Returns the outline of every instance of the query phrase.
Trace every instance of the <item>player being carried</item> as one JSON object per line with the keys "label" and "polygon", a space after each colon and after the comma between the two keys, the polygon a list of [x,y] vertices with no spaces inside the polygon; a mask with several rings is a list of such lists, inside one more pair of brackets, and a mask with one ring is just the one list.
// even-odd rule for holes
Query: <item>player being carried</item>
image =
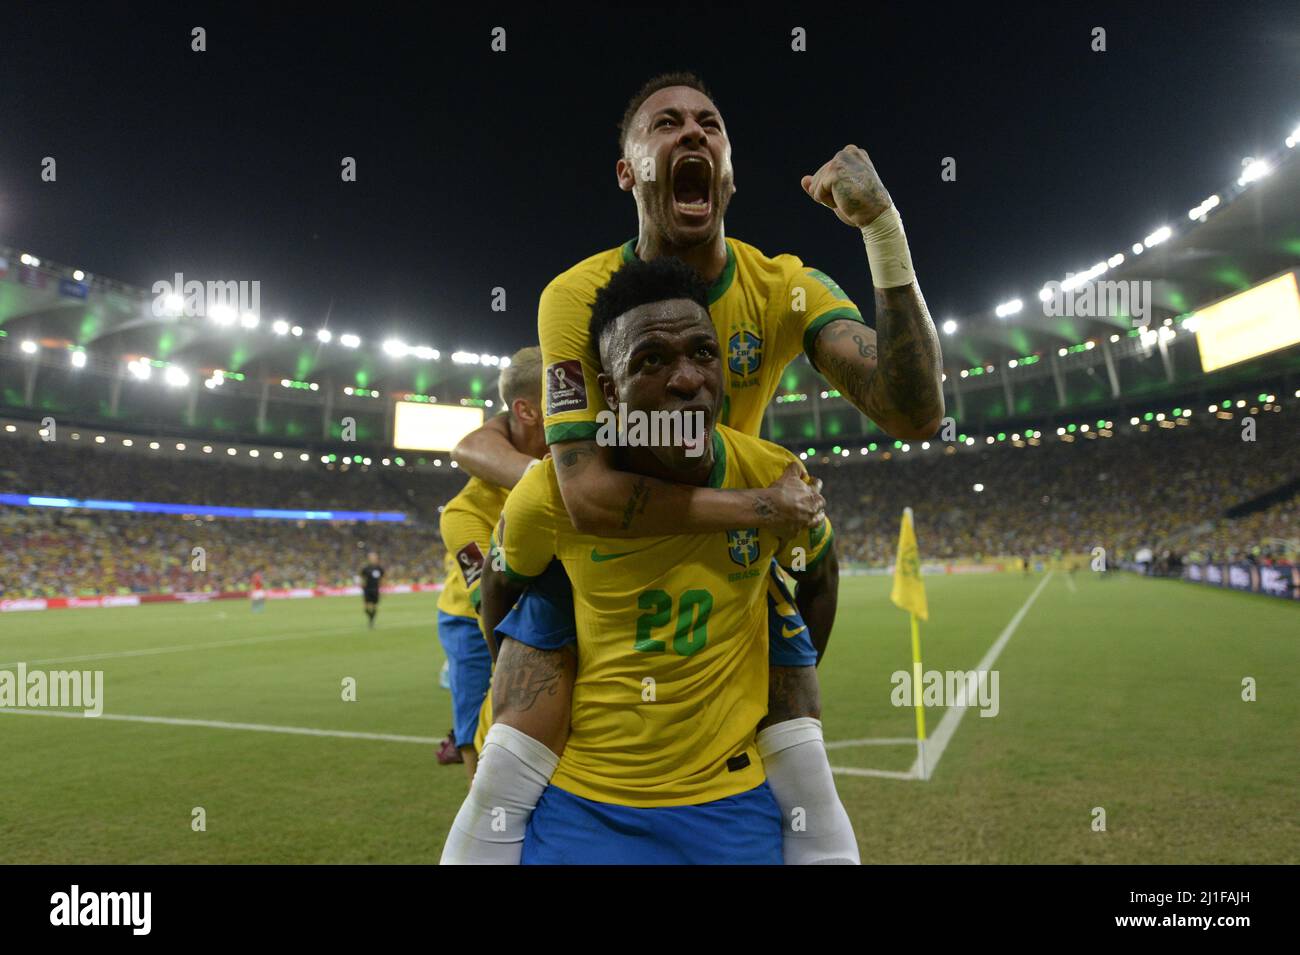
{"label": "player being carried", "polygon": [[[833,280],[787,253],[773,257],[725,234],[724,214],[735,191],[730,142],[722,115],[698,77],[680,72],[651,79],[630,102],[622,121],[616,173],[619,187],[633,196],[640,221],[637,238],[589,258],[556,277],[543,292],[539,306],[539,335],[545,368],[546,433],[566,511],[577,531],[613,538],[715,532],[755,526],[780,532],[819,524],[824,502],[812,486],[786,477],[763,489],[715,489],[620,471],[611,448],[597,444],[597,415],[605,409],[587,325],[595,293],[623,263],[674,256],[691,265],[709,284],[709,312],[725,357],[720,423],[755,437],[785,367],[801,350],[842,395],[887,432],[902,439],[931,437],[944,415],[938,337],[917,284],[899,214],[865,150],[849,145],[800,182],[805,193],[861,233],[875,293],[875,329],[865,324],[856,306]],[[779,573],[773,570],[767,591],[771,666],[787,670],[771,684],[797,687],[803,715],[819,718],[819,692],[814,666],[823,652],[793,609]],[[501,486],[513,486],[530,461],[510,446],[498,425],[488,425],[466,437],[454,452],[455,460],[470,473]],[[820,745],[820,723],[810,736]]]}
{"label": "player being carried", "polygon": [[[835,618],[838,572],[828,520],[785,536],[759,527],[673,536],[646,536],[615,541],[574,530],[563,504],[555,463],[548,459],[521,480],[506,501],[483,577],[482,617],[487,633],[504,637],[493,682],[493,719],[471,791],[448,837],[442,861],[556,864],[858,862],[856,839],[836,792],[824,748],[807,736],[816,722],[795,712],[799,688],[775,677],[769,702],[767,591],[770,561],[777,559],[798,581],[798,606],[817,645],[824,645]],[[709,439],[699,446],[682,442],[620,448],[616,461],[629,472],[704,488],[764,488],[784,473],[797,480],[803,468],[788,450],[716,424],[723,400],[721,348],[708,312],[708,289],[689,265],[668,258],[628,264],[598,294],[590,325],[604,371],[597,380],[607,401],[634,416],[699,415]],[[514,601],[552,566],[557,558],[574,584],[576,625],[556,628],[536,609],[543,601]]]}
{"label": "player being carried", "polygon": [[[508,490],[472,476],[458,494],[441,510],[440,531],[446,554],[447,579],[438,601],[437,633],[448,661],[453,707],[453,726],[450,740],[439,750],[439,762],[464,761],[469,780],[473,779],[476,763],[475,735],[491,675],[492,660],[479,623],[480,579],[493,527],[497,524]],[[499,393],[505,412],[497,418],[513,448],[535,463],[547,453],[541,410],[541,351],[536,345],[516,351],[499,378]]]}

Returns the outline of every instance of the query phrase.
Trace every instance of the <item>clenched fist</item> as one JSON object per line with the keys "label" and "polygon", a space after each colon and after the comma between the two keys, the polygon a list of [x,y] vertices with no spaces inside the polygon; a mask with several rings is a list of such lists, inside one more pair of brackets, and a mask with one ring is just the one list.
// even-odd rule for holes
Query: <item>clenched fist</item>
{"label": "clenched fist", "polygon": [[805,175],[801,181],[803,189],[815,201],[833,210],[839,219],[845,223],[860,228],[868,225],[892,205],[892,200],[865,150],[851,144],[841,149],[812,176]]}

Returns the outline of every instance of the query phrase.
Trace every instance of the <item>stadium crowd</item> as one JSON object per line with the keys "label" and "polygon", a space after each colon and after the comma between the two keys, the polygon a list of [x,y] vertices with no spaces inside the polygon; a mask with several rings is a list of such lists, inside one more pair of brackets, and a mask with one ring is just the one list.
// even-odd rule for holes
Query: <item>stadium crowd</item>
{"label": "stadium crowd", "polygon": [[[1032,447],[1024,441],[914,454],[891,451],[853,458],[816,458],[807,464],[822,479],[842,561],[884,566],[893,561],[902,507],[913,507],[922,555],[926,560],[975,560],[1000,557],[1043,559],[1105,547],[1112,564],[1148,548],[1173,560],[1296,559],[1300,534],[1300,498],[1294,497],[1233,520],[1223,512],[1300,476],[1300,443],[1286,414],[1261,415],[1255,442],[1242,441],[1240,422],[1205,415],[1102,437],[1076,433],[1069,442],[1048,436]],[[368,549],[378,550],[390,583],[437,582],[445,571],[436,513],[464,484],[458,471],[233,463],[215,456],[192,461],[91,447],[6,439],[0,461],[0,492],[69,497],[315,509],[400,510],[409,514],[404,524],[222,519],[0,506],[0,597],[237,590],[245,588],[253,571],[261,570],[268,588],[351,585]],[[206,569],[194,570],[194,547],[203,547]]]}

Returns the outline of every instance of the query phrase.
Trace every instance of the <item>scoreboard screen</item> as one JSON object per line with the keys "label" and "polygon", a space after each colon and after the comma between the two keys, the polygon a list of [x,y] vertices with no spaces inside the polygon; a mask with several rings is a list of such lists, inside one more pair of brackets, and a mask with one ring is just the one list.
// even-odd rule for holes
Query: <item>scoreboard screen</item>
{"label": "scoreboard screen", "polygon": [[449,451],[467,434],[481,426],[484,419],[484,411],[480,408],[398,401],[395,405],[394,430],[394,447],[400,450]]}
{"label": "scoreboard screen", "polygon": [[1295,272],[1287,273],[1197,311],[1198,324],[1196,334],[1203,371],[1208,372],[1296,344],[1300,342],[1300,303]]}

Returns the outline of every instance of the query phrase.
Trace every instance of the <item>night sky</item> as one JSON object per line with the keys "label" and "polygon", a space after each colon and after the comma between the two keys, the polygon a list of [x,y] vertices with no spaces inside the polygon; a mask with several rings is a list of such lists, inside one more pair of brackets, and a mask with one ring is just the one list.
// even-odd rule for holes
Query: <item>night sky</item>
{"label": "night sky", "polygon": [[[182,271],[187,278],[261,280],[263,314],[375,337],[397,334],[414,343],[505,353],[536,340],[535,305],[541,288],[556,272],[636,234],[634,201],[615,187],[616,124],[628,99],[650,75],[691,68],[711,87],[731,134],[738,189],[726,231],[772,254],[789,251],[833,276],[866,307],[870,283],[859,237],[804,195],[798,182],[850,141],[869,150],[905,220],[919,279],[936,319],[980,311],[1114,252],[1184,212],[1235,177],[1242,157],[1277,145],[1300,121],[1300,20],[1295,4],[1036,4],[1023,10],[988,4],[957,15],[950,4],[791,6],[784,16],[683,5],[608,4],[594,12],[518,12],[479,3],[467,19],[431,4],[339,6],[337,13],[276,14],[106,3],[93,7],[52,3],[6,10],[0,41],[0,242],[143,287]],[[357,157],[358,182],[340,182],[341,157]],[[793,26],[808,29],[808,53],[789,51]],[[192,26],[207,28],[207,53],[190,51]],[[508,52],[490,52],[490,30],[506,27]],[[492,287],[507,288],[509,311],[490,311]],[[43,156],[57,159],[57,183],[39,181]],[[1107,53],[1089,49],[1093,26],[1107,28]],[[940,181],[940,162],[957,159],[957,182]]]}

